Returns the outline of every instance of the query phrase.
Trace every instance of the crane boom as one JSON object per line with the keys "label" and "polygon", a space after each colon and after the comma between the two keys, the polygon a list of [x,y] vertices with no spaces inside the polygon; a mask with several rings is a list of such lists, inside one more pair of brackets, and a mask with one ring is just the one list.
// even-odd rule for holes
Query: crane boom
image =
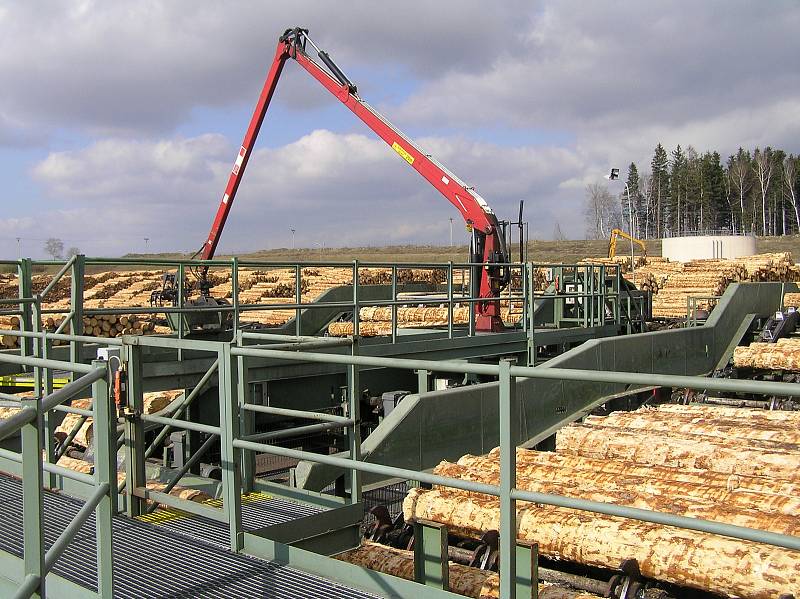
{"label": "crane boom", "polygon": [[[477,330],[501,330],[503,326],[500,317],[499,294],[508,283],[510,276],[508,268],[509,256],[499,222],[491,209],[479,194],[429,155],[425,153],[357,94],[357,89],[324,51],[320,50],[308,36],[308,30],[300,28],[287,29],[279,39],[275,55],[232,170],[208,237],[199,253],[202,259],[209,260],[214,256],[223,229],[286,60],[292,58],[371,129],[459,210],[472,236],[470,262],[475,264],[472,277],[473,291],[481,300],[475,304]],[[313,47],[326,70],[306,53],[307,43]]]}

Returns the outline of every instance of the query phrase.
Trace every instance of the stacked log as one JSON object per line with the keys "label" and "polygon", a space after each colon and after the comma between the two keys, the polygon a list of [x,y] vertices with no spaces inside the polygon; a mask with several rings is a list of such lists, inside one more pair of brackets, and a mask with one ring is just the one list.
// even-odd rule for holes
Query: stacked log
{"label": "stacked log", "polygon": [[[409,580],[414,580],[414,563],[413,552],[397,549],[376,543],[365,541],[360,547],[334,556],[336,559],[386,574]],[[449,583],[451,592],[479,599],[490,599],[499,598],[499,577],[497,573],[449,562]],[[556,590],[552,584],[540,582],[538,586],[539,596],[563,599],[599,599],[596,595],[575,591],[565,590],[557,595],[546,593],[546,589]]]}
{"label": "stacked log", "polygon": [[[397,328],[415,328],[448,326],[448,309],[444,307],[432,307],[397,307]],[[359,316],[361,321],[359,325],[359,335],[364,336],[380,336],[391,335],[392,330],[391,319],[391,308],[383,307],[366,307],[360,309]],[[337,322],[329,324],[328,335],[333,336],[348,336],[353,334],[354,327],[352,322]],[[522,315],[522,310],[519,306],[503,308],[501,303],[501,319],[505,322],[511,324],[519,321]],[[460,306],[453,309],[453,324],[461,325],[469,323],[469,307]],[[508,301],[504,302],[508,306]]]}
{"label": "stacked log", "polygon": [[[635,281],[639,288],[654,293],[653,304],[653,315],[657,317],[672,318],[686,315],[687,297],[717,296],[722,294],[730,283],[746,281],[796,281],[800,279],[800,269],[794,266],[790,252],[781,253],[764,254],[740,258],[734,260],[722,259],[696,260],[685,263],[670,261],[666,258],[648,257],[644,265],[636,268]],[[710,306],[700,303],[697,307],[706,308]]]}
{"label": "stacked log", "polygon": [[[590,416],[583,424],[570,426],[557,433],[557,454],[517,449],[517,487],[525,490],[593,500],[699,518],[796,536],[800,533],[800,432],[800,413],[745,410],[713,406],[665,406],[628,413],[618,412],[604,418]],[[625,559],[636,558],[645,576],[730,596],[760,599],[800,591],[800,552],[702,533],[562,508],[517,502],[518,538],[537,543],[543,556],[614,569]],[[404,503],[405,520],[424,519],[446,524],[452,533],[475,537],[499,527],[499,503],[496,498],[452,489],[412,489]],[[499,452],[496,448],[486,456],[464,456],[455,463],[443,462],[434,470],[435,474],[494,485],[499,483]]]}
{"label": "stacked log", "polygon": [[[0,315],[0,329],[9,330],[19,330],[20,326],[20,320],[18,316],[12,316]],[[19,348],[19,337],[12,335],[0,335],[0,349]]]}
{"label": "stacked log", "polygon": [[800,371],[800,339],[794,338],[783,338],[774,343],[753,342],[748,346],[740,346],[735,348],[733,357],[735,367],[746,368],[793,371]]}
{"label": "stacked log", "polygon": [[128,315],[105,315],[99,314],[88,317],[84,317],[83,321],[84,335],[99,337],[115,337],[125,334],[139,335],[155,332],[155,323],[150,320],[146,320],[139,316],[134,314]]}
{"label": "stacked log", "polygon": [[784,296],[783,305],[788,308],[789,307],[800,308],[800,293],[785,293]]}
{"label": "stacked log", "polygon": [[[617,568],[623,561],[633,558],[637,560],[644,576],[676,584],[749,599],[775,598],[782,593],[800,591],[800,553],[761,544],[599,514],[590,514],[562,508],[517,502],[517,537],[522,540],[537,543],[541,554],[557,559],[565,559],[596,567]],[[410,490],[402,505],[406,522],[422,519],[443,523],[454,533],[476,538],[488,530],[499,530],[500,511],[498,499],[441,489],[429,490],[417,488]]]}
{"label": "stacked log", "polygon": [[[144,414],[153,414],[162,410],[183,394],[183,390],[170,390],[166,391],[150,392],[144,394]],[[90,447],[93,439],[93,420],[90,416],[81,426],[74,438],[72,444],[84,449]],[[62,439],[66,437],[76,424],[81,420],[82,416],[71,413],[67,413],[60,425],[55,429],[55,434]],[[71,406],[82,409],[91,409],[91,399],[72,400]]]}

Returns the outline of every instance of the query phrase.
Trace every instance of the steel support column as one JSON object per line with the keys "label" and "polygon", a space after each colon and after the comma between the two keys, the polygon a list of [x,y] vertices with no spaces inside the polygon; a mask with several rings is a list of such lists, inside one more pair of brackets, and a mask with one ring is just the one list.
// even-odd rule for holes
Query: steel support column
{"label": "steel support column", "polygon": [[37,590],[30,596],[38,599],[46,597],[44,560],[45,556],[43,506],[43,480],[41,438],[41,427],[42,421],[37,398],[24,399],[20,402],[23,409],[27,408],[37,410],[37,417],[21,427],[22,462],[23,510],[24,570],[25,577],[38,577]]}
{"label": "steel support column", "polygon": [[[98,502],[95,512],[96,526],[97,582],[98,594],[102,597],[113,597],[114,580],[113,569],[113,516],[117,507],[117,472],[116,413],[114,404],[109,392],[109,381],[101,378],[92,384],[94,420],[95,465],[94,473],[97,486],[106,485],[109,493]],[[108,364],[100,360],[96,360],[91,363],[94,368],[108,368]]]}
{"label": "steel support column", "polygon": [[231,344],[223,344],[218,356],[219,360],[218,374],[219,388],[219,409],[222,476],[222,495],[224,508],[228,519],[231,551],[240,552],[244,543],[241,515],[241,449],[234,447],[233,441],[240,437],[238,408],[237,369],[237,359],[231,353]]}
{"label": "steel support column", "polygon": [[[127,361],[128,387],[128,406],[125,412],[124,444],[126,453],[126,477],[125,486],[127,515],[133,517],[146,513],[146,501],[134,493],[136,489],[146,485],[145,466],[144,429],[141,417],[144,408],[142,362],[142,347],[137,345],[129,345],[124,348]],[[118,488],[115,481],[114,486]]]}
{"label": "steel support column", "polygon": [[[361,440],[360,427],[361,423],[360,412],[360,400],[361,392],[359,376],[359,366],[355,364],[347,365],[348,405],[348,417],[354,422],[348,429],[348,440],[350,459],[357,461],[361,461]],[[348,479],[351,503],[358,503],[362,501],[362,473],[355,469],[351,469],[348,474]],[[351,355],[355,356],[359,355],[359,338],[354,335],[352,340]]]}
{"label": "steel support column", "polygon": [[515,391],[515,378],[511,376],[510,371],[513,360],[501,360],[499,364],[499,405],[500,461],[500,551],[500,596],[509,599],[514,599],[516,592],[516,547],[517,527],[515,501],[510,495],[516,484],[516,439],[519,430],[518,407]]}

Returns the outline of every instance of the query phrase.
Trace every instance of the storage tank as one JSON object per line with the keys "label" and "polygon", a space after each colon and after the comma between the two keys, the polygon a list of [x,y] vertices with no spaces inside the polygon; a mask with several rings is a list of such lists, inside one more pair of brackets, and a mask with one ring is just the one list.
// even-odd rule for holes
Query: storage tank
{"label": "storage tank", "polygon": [[690,236],[666,238],[662,240],[662,256],[674,261],[680,261],[684,262],[697,259],[717,259],[722,258],[731,259],[756,254],[756,237],[748,235],[707,235],[705,236]]}

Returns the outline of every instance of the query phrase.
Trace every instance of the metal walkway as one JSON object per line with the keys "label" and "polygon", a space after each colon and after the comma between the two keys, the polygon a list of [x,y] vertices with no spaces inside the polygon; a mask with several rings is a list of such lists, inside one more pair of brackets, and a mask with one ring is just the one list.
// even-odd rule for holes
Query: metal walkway
{"label": "metal walkway", "polygon": [[[208,597],[331,598],[367,598],[376,596],[286,566],[229,551],[218,545],[210,532],[208,540],[198,538],[196,534],[181,533],[166,526],[158,526],[122,517],[114,517],[114,551],[115,597],[122,599],[181,597],[204,598]],[[93,515],[76,536],[53,569],[57,575],[96,591],[96,577],[94,521]],[[0,473],[0,550],[22,557],[23,552],[22,529],[22,481]],[[68,496],[44,492],[45,545],[49,547],[82,506],[81,502]],[[264,502],[255,501],[243,510],[243,517],[255,524],[264,525]],[[194,522],[197,530],[206,526],[189,518],[171,521],[189,523]],[[284,513],[283,518],[292,519],[295,515]]]}
{"label": "metal walkway", "polygon": [[[242,522],[244,530],[253,530],[268,526],[285,523],[300,518],[320,513],[325,509],[276,498],[264,493],[254,493],[243,496],[241,508],[242,512]],[[206,541],[225,548],[229,548],[229,530],[227,525],[219,521],[204,517],[171,510],[158,510],[152,514],[137,517],[137,519],[177,533]],[[212,500],[207,503],[219,507],[219,500]]]}

